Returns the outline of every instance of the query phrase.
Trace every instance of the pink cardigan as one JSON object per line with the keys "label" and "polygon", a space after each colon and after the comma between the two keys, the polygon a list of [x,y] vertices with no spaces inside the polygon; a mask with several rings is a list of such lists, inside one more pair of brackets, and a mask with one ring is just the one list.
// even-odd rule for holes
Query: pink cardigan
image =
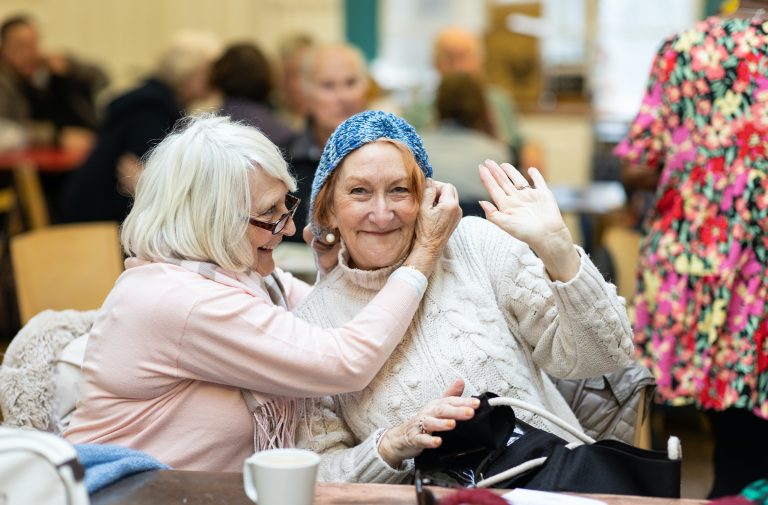
{"label": "pink cardigan", "polygon": [[[241,395],[241,387],[266,394],[304,397],[334,394],[362,389],[371,381],[405,333],[422,297],[413,283],[395,275],[357,317],[341,328],[323,329],[304,322],[271,302],[265,290],[254,292],[252,279],[240,288],[216,282],[177,265],[130,261],[106,300],[92,328],[83,367],[85,378],[75,416],[64,436],[73,443],[112,443],[144,451],[176,469],[238,471],[253,449],[253,421]],[[312,287],[278,270],[287,295],[289,309],[294,309]]]}

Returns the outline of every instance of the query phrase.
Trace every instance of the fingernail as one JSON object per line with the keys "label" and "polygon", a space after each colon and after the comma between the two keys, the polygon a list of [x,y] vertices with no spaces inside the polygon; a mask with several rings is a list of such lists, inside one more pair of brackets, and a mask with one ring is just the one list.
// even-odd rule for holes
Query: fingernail
{"label": "fingernail", "polygon": [[454,428],[456,424],[456,421],[454,420],[447,420],[445,424],[447,428]]}
{"label": "fingernail", "polygon": [[480,405],[480,400],[476,398],[475,397],[472,401],[472,405],[474,408],[478,408]]}
{"label": "fingernail", "polygon": [[472,416],[474,413],[474,409],[470,408],[466,408],[465,411],[465,415],[470,416]]}

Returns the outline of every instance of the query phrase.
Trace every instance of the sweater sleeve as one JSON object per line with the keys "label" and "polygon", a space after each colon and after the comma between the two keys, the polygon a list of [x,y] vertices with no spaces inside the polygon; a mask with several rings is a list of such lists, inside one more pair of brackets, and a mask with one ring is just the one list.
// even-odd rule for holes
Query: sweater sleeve
{"label": "sweater sleeve", "polygon": [[297,278],[290,273],[277,269],[277,274],[286,292],[287,304],[290,310],[295,309],[311,291],[313,287],[305,282]]}
{"label": "sweater sleeve", "polygon": [[463,247],[470,249],[481,258],[481,268],[485,269],[501,306],[511,323],[511,331],[530,345],[534,362],[548,373],[559,378],[585,378],[615,371],[627,365],[631,358],[633,349],[631,328],[623,299],[617,295],[615,286],[606,282],[583,250],[577,247],[581,260],[579,271],[575,277],[566,283],[550,280],[542,263],[527,245],[517,240],[487,221],[472,220],[471,226],[465,226],[462,233]]}
{"label": "sweater sleeve", "polygon": [[402,483],[408,478],[412,470],[413,463],[410,459],[399,469],[393,469],[380,457],[376,445],[378,436],[383,432],[383,428],[376,431],[358,444],[353,433],[342,417],[338,398],[324,397],[315,403],[314,411],[309,423],[301,426],[297,435],[297,446],[311,450],[321,455],[321,460],[318,472],[318,480],[327,482]]}
{"label": "sweater sleeve", "polygon": [[207,290],[199,294],[189,312],[179,341],[175,372],[178,377],[211,382],[277,395],[307,397],[361,390],[373,379],[404,334],[413,317],[423,293],[394,273],[377,296],[354,318],[342,327],[325,329],[309,324],[289,312],[262,299],[228,287]]}

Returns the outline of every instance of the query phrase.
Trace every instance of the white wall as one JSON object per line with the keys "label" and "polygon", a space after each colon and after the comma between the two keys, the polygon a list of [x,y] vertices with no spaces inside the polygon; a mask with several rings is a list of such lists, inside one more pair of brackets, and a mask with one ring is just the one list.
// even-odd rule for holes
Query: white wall
{"label": "white wall", "polygon": [[271,55],[276,55],[277,46],[282,39],[298,32],[308,33],[319,41],[334,41],[343,38],[343,16],[341,0],[0,0],[0,19],[19,12],[29,14],[36,19],[43,35],[43,46],[49,50],[67,50],[102,64],[112,77],[114,87],[123,88],[130,85],[152,67],[156,57],[175,32],[182,29],[196,29],[209,31],[221,37],[224,42],[247,40],[256,42]]}

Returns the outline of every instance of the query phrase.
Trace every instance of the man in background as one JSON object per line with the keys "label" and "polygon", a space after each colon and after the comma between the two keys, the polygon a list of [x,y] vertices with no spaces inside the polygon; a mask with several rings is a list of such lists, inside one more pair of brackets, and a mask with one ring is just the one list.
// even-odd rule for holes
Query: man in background
{"label": "man in background", "polygon": [[[434,66],[440,75],[441,81],[447,76],[456,73],[464,73],[472,76],[482,83],[493,130],[493,136],[508,146],[509,155],[504,159],[522,168],[534,166],[542,170],[542,158],[539,147],[531,142],[524,142],[519,129],[519,119],[515,102],[507,91],[485,81],[485,54],[481,39],[476,35],[462,28],[456,27],[449,27],[440,31],[434,40],[433,53]],[[422,131],[436,124],[436,105],[433,98],[427,101],[415,103],[403,114],[418,130]]]}
{"label": "man in background", "polygon": [[306,116],[304,129],[288,145],[288,159],[298,183],[297,193],[302,202],[294,218],[298,233],[284,239],[295,242],[303,242],[301,231],[307,223],[308,205],[312,181],[323,149],[327,140],[338,125],[351,116],[365,110],[368,86],[367,66],[360,50],[348,44],[329,44],[315,46],[307,49],[302,65],[301,76]]}
{"label": "man in background", "polygon": [[105,87],[108,81],[105,74],[97,67],[77,61],[69,56],[43,53],[40,48],[38,31],[31,19],[25,16],[15,16],[5,20],[0,27],[0,116],[25,128],[33,143],[50,143],[60,141],[63,130],[70,127],[86,136],[98,127],[98,117],[94,99],[96,92]]}

